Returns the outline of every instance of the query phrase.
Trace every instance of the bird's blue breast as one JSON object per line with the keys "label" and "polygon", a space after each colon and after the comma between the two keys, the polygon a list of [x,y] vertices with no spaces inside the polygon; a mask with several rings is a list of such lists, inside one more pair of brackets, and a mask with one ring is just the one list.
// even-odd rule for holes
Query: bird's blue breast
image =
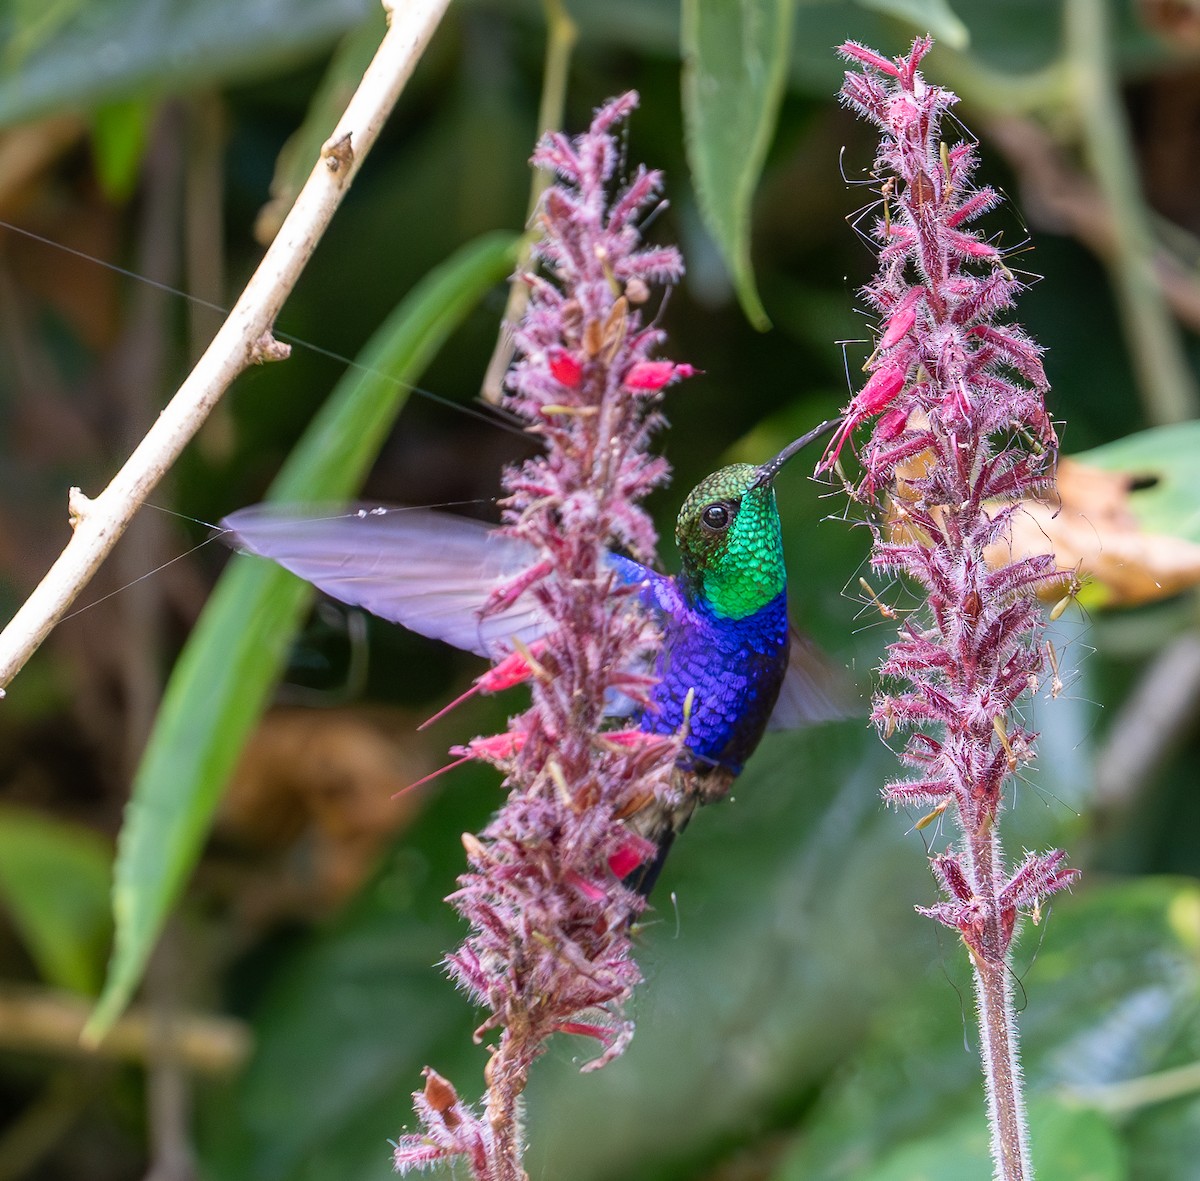
{"label": "bird's blue breast", "polygon": [[613,558],[611,563],[625,581],[642,583],[642,600],[657,610],[664,637],[654,672],[660,678],[650,694],[652,707],[642,713],[638,723],[645,732],[676,733],[687,723],[687,745],[695,771],[720,767],[737,775],[763,735],[787,670],[789,639],[786,592],[782,592],[757,612],[740,620],[718,617],[704,601],[688,602],[675,580],[656,575],[628,560]]}

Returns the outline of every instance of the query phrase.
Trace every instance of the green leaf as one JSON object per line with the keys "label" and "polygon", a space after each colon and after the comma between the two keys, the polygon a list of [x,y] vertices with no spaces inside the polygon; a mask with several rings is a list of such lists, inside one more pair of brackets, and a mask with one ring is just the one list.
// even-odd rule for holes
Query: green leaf
{"label": "green leaf", "polygon": [[1070,1178],[1074,1181],[1120,1181],[1129,1176],[1127,1153],[1113,1123],[1100,1112],[1076,1106],[1051,1097],[1034,1095],[1030,1100],[1030,1126],[1031,1152],[1035,1175],[1050,1178]]}
{"label": "green leaf", "polygon": [[756,329],[765,330],[771,326],[757,292],[750,258],[752,197],[773,135],[786,80],[794,0],[683,0],[681,34],[683,61],[682,91],[687,153],[702,214],[723,255],[744,312]]}
{"label": "green leaf", "polygon": [[934,1136],[907,1142],[885,1157],[879,1165],[855,1174],[855,1181],[991,1181],[993,1174],[990,1157],[988,1129],[982,1111],[973,1118],[959,1119]]}
{"label": "green leaf", "polygon": [[272,65],[281,67],[327,44],[373,14],[378,5],[370,0],[206,0],[202,3],[163,3],[159,0],[106,0],[84,4],[75,0],[23,1],[16,11],[0,4],[0,45],[6,46],[0,78],[0,126],[67,108],[78,108],[136,93],[172,93],[233,78],[263,76]]}
{"label": "green leaf", "polygon": [[135,187],[151,124],[157,105],[146,99],[131,99],[105,104],[94,113],[92,124],[92,142],[98,177],[106,196],[114,202],[121,203],[128,199]]}
{"label": "green leaf", "polygon": [[952,49],[965,50],[970,42],[969,32],[965,24],[954,12],[946,0],[855,0],[858,4],[867,9],[900,19],[913,28],[918,35],[929,33],[939,42]]}
{"label": "green leaf", "polygon": [[[120,1013],[137,984],[162,925],[198,857],[229,773],[266,703],[312,589],[272,563],[236,557],[222,577],[175,668],[135,782],[119,844],[113,898],[117,937],[103,993],[85,1034],[97,1041]],[[337,386],[273,483],[268,499],[283,502],[345,499],[353,494],[365,476],[411,386],[461,319],[514,265],[514,239],[509,235],[490,235],[464,248],[414,288],[367,345],[355,368]]]}
{"label": "green leaf", "polygon": [[0,809],[0,897],[44,978],[50,984],[93,995],[101,981],[104,952],[111,928],[108,902],[112,872],[112,850],[103,838],[81,826],[46,819],[37,813],[7,806]]}
{"label": "green leaf", "polygon": [[3,64],[6,69],[11,69],[19,65],[24,57],[39,46],[49,41],[61,26],[74,17],[84,6],[86,0],[13,0],[10,10],[11,30],[5,44]]}
{"label": "green leaf", "polygon": [[1110,471],[1128,474],[1134,481],[1128,505],[1145,532],[1172,536],[1200,543],[1200,481],[1197,470],[1197,457],[1200,453],[1200,421],[1190,421],[1142,431],[1094,449],[1071,456],[1074,460]]}

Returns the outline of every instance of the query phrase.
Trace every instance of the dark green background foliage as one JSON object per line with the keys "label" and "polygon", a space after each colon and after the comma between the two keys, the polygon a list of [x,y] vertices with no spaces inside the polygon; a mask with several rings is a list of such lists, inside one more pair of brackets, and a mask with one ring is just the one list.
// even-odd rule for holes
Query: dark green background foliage
{"label": "dark green background foliage", "polygon": [[[0,706],[0,999],[106,993],[102,1019],[115,1018],[167,923],[136,1004],[226,1015],[255,1040],[238,1069],[177,1076],[160,1051],[133,1066],[80,1061],[0,1023],[0,1178],[139,1178],[155,1158],[168,1176],[253,1181],[382,1177],[427,1062],[475,1097],[485,1055],[470,1039],[476,1019],[436,966],[463,933],[443,901],[463,863],[460,833],[481,826],[497,799],[494,774],[457,771],[408,812],[385,812],[386,841],[335,881],[321,860],[337,843],[338,793],[383,792],[334,758],[334,803],[323,812],[292,789],[287,751],[240,774],[270,833],[219,803],[243,742],[272,700],[318,739],[346,720],[384,732],[401,783],[439,762],[447,745],[502,725],[508,700],[476,702],[419,736],[413,727],[480,671],[474,659],[325,607],[272,568],[224,563],[203,523],[273,492],[286,500],[465,501],[486,517],[502,466],[528,445],[474,401],[497,331],[526,204],[545,41],[543,10],[533,0],[455,4],[278,325],[297,345],[291,360],[245,373],[165,484],[146,511],[83,600],[121,591],[61,625]],[[1095,39],[1101,0],[1068,1],[574,0],[580,39],[572,60],[563,126],[580,130],[603,98],[635,86],[643,98],[628,134],[628,158],[665,169],[668,200],[649,233],[681,244],[689,275],[665,306],[670,355],[706,372],[668,394],[665,448],[677,475],[652,506],[667,534],[682,492],[723,461],[760,460],[843,403],[870,345],[855,293],[869,274],[872,136],[835,103],[841,72],[831,47],[851,36],[894,54],[927,28],[940,39],[926,72],[962,94],[961,119],[981,141],[984,177],[1013,199],[987,221],[1032,279],[1019,316],[1043,345],[1067,452],[1082,451],[1185,414],[1194,396],[1197,244],[1200,45],[1181,5],[1113,3],[1107,48]],[[700,815],[677,847],[639,939],[647,982],[633,1002],[639,1032],[625,1058],[598,1074],[578,1074],[585,1048],[560,1039],[535,1072],[528,1105],[531,1178],[983,1179],[990,1176],[967,969],[955,940],[912,911],[935,896],[925,854],[948,834],[882,810],[877,793],[896,763],[860,717],[813,733],[769,735],[729,803]],[[6,0],[0,27],[0,217],[54,244],[4,231],[0,251],[0,607],[15,610],[66,539],[65,488],[96,492],[137,440],[219,322],[219,313],[101,265],[101,261],[227,307],[261,255],[253,227],[275,184],[301,178],[383,27],[371,0]],[[1016,958],[1036,1161],[1047,1180],[1193,1177],[1200,1112],[1200,817],[1194,737],[1185,723],[1132,758],[1122,731],[1158,653],[1186,649],[1197,615],[1191,594],[1132,611],[1068,612],[1054,634],[1067,689],[1035,704],[1042,754],[1008,801],[1007,849],[1066,846],[1085,878],[1023,932]],[[778,480],[796,618],[864,687],[891,628],[858,588],[869,537],[797,462]],[[1172,257],[1182,293],[1168,308],[1130,292],[1124,239]],[[1156,526],[1195,535],[1190,450],[1179,442]],[[1196,688],[1170,676],[1151,685],[1150,714],[1194,714]],[[1073,206],[1031,166],[1035,133],[1081,187]],[[1133,152],[1103,142],[1104,96],[1128,116]],[[116,956],[107,903],[118,830]],[[1103,233],[1077,214],[1092,199]],[[906,591],[878,586],[900,608]]]}

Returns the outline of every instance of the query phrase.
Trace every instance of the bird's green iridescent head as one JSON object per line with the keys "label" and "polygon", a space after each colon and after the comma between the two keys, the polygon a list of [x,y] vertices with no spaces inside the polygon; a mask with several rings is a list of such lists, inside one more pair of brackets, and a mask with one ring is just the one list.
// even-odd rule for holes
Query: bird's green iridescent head
{"label": "bird's green iridescent head", "polygon": [[688,496],[679,514],[675,534],[682,556],[682,580],[689,594],[706,600],[719,616],[740,619],[752,614],[774,599],[785,587],[782,539],[774,492],[770,483],[756,485],[761,469],[749,464],[734,464],[707,477]]}
{"label": "bird's green iridescent head", "polygon": [[720,469],[697,485],[685,500],[676,524],[676,539],[682,555],[681,580],[692,598],[703,598],[719,616],[742,620],[768,604],[785,589],[786,579],[780,523],[772,482],[785,463],[804,446],[839,424],[834,420],[822,424],[791,444],[765,465],[736,464]]}

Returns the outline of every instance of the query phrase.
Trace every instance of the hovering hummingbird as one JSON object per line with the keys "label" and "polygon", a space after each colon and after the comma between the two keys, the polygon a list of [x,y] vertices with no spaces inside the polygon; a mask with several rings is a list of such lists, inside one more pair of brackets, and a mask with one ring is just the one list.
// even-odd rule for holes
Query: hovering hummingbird
{"label": "hovering hummingbird", "polygon": [[[617,553],[607,557],[614,572],[656,616],[663,634],[648,705],[635,718],[642,730],[666,735],[686,730],[684,750],[677,764],[679,802],[652,802],[624,822],[658,846],[658,856],[631,872],[626,883],[646,896],[655,883],[675,836],[685,827],[697,806],[723,797],[768,728],[792,728],[845,716],[824,660],[789,624],[781,528],[772,482],[789,458],[839,423],[833,419],[808,432],[762,466],[734,463],[705,478],[686,498],[675,525],[682,570],[666,576]],[[479,614],[494,589],[534,564],[540,556],[531,544],[499,533],[485,524],[430,510],[399,510],[357,505],[325,517],[261,504],[237,511],[220,522],[235,547],[273,560],[335,598],[425,635],[496,660],[544,635],[549,624],[529,595],[496,614]]]}

